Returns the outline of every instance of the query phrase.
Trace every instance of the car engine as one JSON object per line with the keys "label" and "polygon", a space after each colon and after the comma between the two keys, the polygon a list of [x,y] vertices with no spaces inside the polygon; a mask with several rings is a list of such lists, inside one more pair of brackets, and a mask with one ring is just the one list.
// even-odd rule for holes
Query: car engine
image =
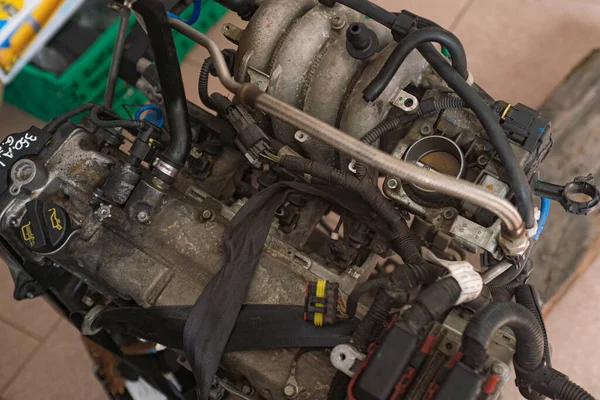
{"label": "car engine", "polygon": [[[9,135],[0,145],[0,244],[15,283],[16,300],[45,295],[91,340],[113,354],[168,398],[243,399],[497,399],[510,380],[513,363],[520,391],[526,399],[593,399],[552,366],[539,300],[528,279],[533,267],[529,254],[542,233],[549,201],[555,201],[572,214],[588,214],[600,199],[592,177],[576,177],[566,186],[540,181],[539,167],[552,147],[552,125],[539,112],[524,105],[494,100],[480,87],[468,69],[466,53],[458,38],[432,21],[407,11],[389,12],[365,0],[218,0],[249,22],[245,30],[226,23],[222,32],[237,48],[222,50],[208,37],[167,12],[159,0],[120,3],[122,19],[134,12],[148,35],[154,59],[139,60],[138,73],[150,84],[152,105],[142,107],[135,119],[124,119],[111,109],[110,82],[105,104],[87,103],[41,127]],[[199,73],[198,93],[207,111],[186,100],[171,30],[175,29],[211,52]],[[139,342],[156,344],[151,353],[133,356],[122,349]],[[232,96],[207,91],[210,75],[217,76]],[[166,370],[189,377],[177,389],[162,376]],[[542,198],[540,211],[534,205],[534,196]],[[119,67],[117,42],[114,64]]]}

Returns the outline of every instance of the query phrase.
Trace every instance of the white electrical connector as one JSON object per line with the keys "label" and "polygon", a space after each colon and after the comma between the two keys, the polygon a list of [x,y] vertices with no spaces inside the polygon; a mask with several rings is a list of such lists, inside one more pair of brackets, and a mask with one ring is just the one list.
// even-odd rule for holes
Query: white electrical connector
{"label": "white electrical connector", "polygon": [[450,261],[440,259],[434,255],[432,251],[424,247],[421,250],[424,259],[439,265],[447,269],[450,274],[445,277],[452,277],[457,281],[461,289],[461,293],[455,304],[456,305],[471,301],[477,298],[483,289],[483,281],[481,276],[468,261]]}

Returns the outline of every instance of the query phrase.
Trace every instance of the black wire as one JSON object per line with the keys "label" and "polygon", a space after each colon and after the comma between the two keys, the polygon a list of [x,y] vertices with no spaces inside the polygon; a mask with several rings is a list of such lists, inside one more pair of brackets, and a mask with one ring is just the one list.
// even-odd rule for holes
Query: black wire
{"label": "black wire", "polygon": [[215,102],[211,98],[209,94],[208,89],[209,74],[213,68],[214,64],[211,57],[208,57],[204,62],[200,70],[198,81],[198,91],[199,97],[202,103],[208,108],[216,111]]}
{"label": "black wire", "polygon": [[112,119],[102,119],[100,115],[105,109],[101,106],[96,106],[91,110],[90,118],[93,124],[99,127],[108,128],[120,128],[131,129],[136,131],[140,131],[145,130],[151,127],[150,123],[144,120],[134,120]]}
{"label": "black wire", "polygon": [[95,103],[90,102],[79,106],[72,110],[71,110],[64,114],[55,118],[48,123],[44,128],[45,131],[50,134],[54,134],[55,132],[61,125],[65,123],[70,119],[84,112],[92,109],[98,105]]}

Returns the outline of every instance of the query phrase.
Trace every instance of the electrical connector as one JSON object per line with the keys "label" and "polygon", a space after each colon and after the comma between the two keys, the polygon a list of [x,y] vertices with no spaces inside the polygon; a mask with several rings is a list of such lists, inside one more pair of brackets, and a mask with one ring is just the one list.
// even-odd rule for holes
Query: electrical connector
{"label": "electrical connector", "polygon": [[307,282],[306,290],[305,305],[304,320],[313,322],[315,326],[321,326],[335,323],[337,319],[337,307],[339,295],[339,285],[336,283],[331,283],[326,280],[319,280],[316,282]]}
{"label": "electrical connector", "polygon": [[494,106],[495,111],[500,115],[502,125],[508,137],[526,150],[530,152],[534,151],[542,137],[548,133],[550,129],[550,121],[542,117],[539,111],[533,109],[522,104],[512,105],[501,101],[497,101]]}

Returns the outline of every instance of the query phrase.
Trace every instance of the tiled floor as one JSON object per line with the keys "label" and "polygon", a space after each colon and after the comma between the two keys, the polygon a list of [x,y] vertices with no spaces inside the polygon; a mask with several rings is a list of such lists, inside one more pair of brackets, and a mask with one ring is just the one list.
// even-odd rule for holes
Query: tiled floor
{"label": "tiled floor", "polygon": [[[470,68],[479,83],[495,97],[537,106],[580,59],[594,47],[600,47],[600,0],[403,0],[379,0],[378,3],[396,11],[403,7],[434,20],[453,31],[461,38],[469,56]],[[0,400],[26,400],[102,399],[106,397],[92,374],[92,365],[74,328],[64,321],[41,299],[19,303],[12,300],[12,282],[5,265],[0,262]],[[587,271],[552,312],[547,321],[550,338],[553,344],[553,362],[557,367],[594,394],[600,395],[600,362],[600,347],[596,344],[600,328],[600,289],[597,283],[600,279],[600,261]],[[24,129],[39,122],[12,107],[5,105],[0,108],[0,135]],[[199,48],[193,51],[182,66],[187,93],[190,99],[198,102],[196,87],[197,74],[206,52]],[[211,35],[219,40],[221,46],[232,47],[214,28]],[[518,393],[513,390],[506,393],[505,399],[519,399]],[[235,15],[227,15],[227,21],[242,24]]]}

